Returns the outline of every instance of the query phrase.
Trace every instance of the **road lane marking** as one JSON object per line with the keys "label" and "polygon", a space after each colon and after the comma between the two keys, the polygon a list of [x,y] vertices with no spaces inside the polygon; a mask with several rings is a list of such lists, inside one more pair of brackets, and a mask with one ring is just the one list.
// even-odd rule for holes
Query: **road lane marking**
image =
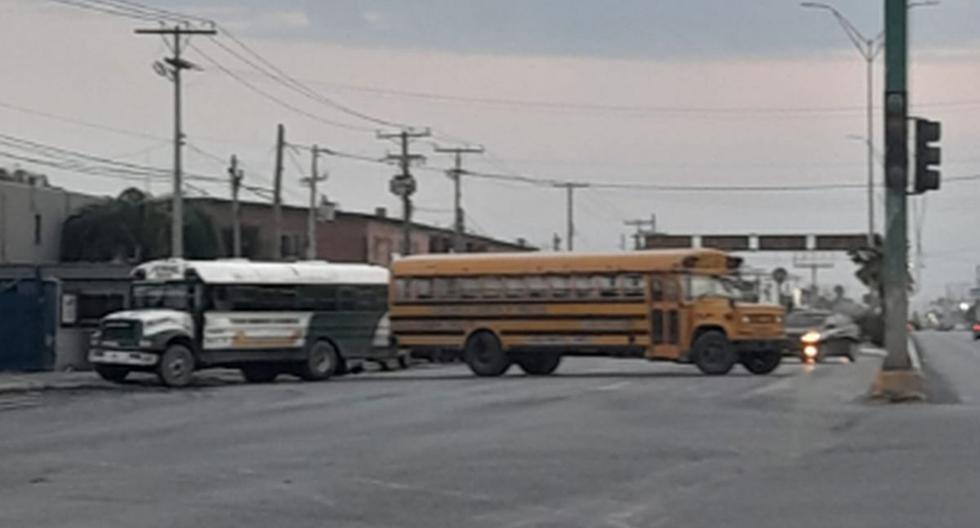
{"label": "road lane marking", "polygon": [[618,390],[630,384],[630,381],[621,381],[619,382],[613,383],[596,387],[592,390],[599,391],[611,391]]}

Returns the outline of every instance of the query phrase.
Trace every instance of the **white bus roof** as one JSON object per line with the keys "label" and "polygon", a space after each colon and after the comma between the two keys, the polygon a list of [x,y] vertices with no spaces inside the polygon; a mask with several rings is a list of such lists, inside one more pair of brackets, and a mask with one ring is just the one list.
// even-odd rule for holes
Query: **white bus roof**
{"label": "white bus roof", "polygon": [[389,274],[387,268],[363,264],[335,264],[322,261],[307,261],[291,263],[263,262],[254,262],[242,259],[196,261],[176,259],[166,259],[147,262],[136,267],[132,273],[134,278],[151,281],[183,280],[190,270],[205,283],[214,284],[388,284]]}

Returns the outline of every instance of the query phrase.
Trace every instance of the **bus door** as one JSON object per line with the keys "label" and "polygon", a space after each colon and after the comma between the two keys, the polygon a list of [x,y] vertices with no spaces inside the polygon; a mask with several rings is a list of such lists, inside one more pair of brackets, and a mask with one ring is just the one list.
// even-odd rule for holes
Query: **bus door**
{"label": "bus door", "polygon": [[674,359],[681,356],[682,334],[684,325],[682,319],[681,300],[682,296],[679,277],[675,275],[653,275],[650,282],[650,309],[649,313],[650,335],[650,346],[647,357],[666,358]]}

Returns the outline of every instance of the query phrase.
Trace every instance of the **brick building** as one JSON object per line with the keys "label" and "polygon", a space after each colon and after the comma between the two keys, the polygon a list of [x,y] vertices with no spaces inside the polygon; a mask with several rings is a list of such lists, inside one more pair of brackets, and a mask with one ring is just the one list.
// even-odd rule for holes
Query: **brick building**
{"label": "brick building", "polygon": [[[400,218],[389,217],[382,207],[373,214],[338,211],[333,215],[333,219],[317,222],[317,258],[337,262],[364,262],[387,266],[400,248],[402,234]],[[242,257],[259,260],[275,259],[275,249],[273,211],[271,204],[241,202],[242,241]],[[305,207],[282,205],[282,259],[301,259],[305,257],[307,211]],[[225,257],[232,255],[232,225],[231,202],[225,198],[186,198],[188,203],[210,217],[222,246],[218,255]],[[448,253],[452,246],[453,231],[424,224],[413,223],[411,241],[413,254],[428,253]],[[534,250],[521,240],[511,242],[465,233],[464,244],[467,252],[529,251]]]}

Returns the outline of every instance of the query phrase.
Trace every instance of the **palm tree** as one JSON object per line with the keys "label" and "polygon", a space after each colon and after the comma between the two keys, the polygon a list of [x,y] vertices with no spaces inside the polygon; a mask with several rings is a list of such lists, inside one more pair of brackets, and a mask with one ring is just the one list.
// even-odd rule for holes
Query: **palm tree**
{"label": "palm tree", "polygon": [[[62,228],[61,256],[63,261],[79,261],[102,262],[111,261],[136,263],[167,256],[169,252],[170,224],[166,203],[159,200],[154,200],[138,189],[130,188],[125,190],[115,199],[83,207],[66,221]],[[185,250],[189,258],[213,258],[218,254],[217,241],[209,216],[190,206],[185,213]]]}

